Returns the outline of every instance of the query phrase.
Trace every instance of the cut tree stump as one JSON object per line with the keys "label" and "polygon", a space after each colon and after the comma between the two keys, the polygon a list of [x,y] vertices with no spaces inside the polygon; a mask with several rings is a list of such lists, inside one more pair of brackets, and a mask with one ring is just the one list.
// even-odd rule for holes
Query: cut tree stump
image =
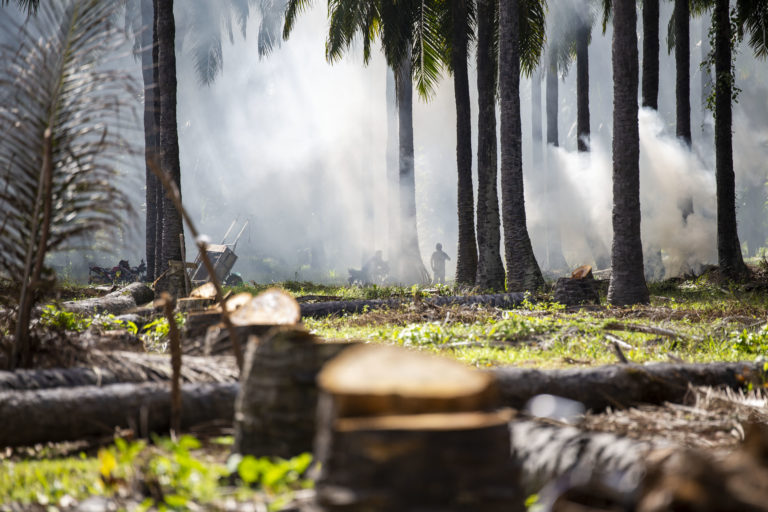
{"label": "cut tree stump", "polygon": [[581,402],[588,409],[599,411],[609,407],[622,408],[644,403],[659,404],[666,401],[681,403],[688,391],[689,385],[736,389],[744,388],[749,382],[758,383],[764,382],[766,373],[761,362],[723,362],[700,364],[680,364],[656,363],[643,365],[633,364],[610,365],[591,368],[579,368],[555,370],[542,370],[518,368],[499,368],[492,371],[498,382],[503,406],[522,408],[530,398],[539,394],[551,394]]}
{"label": "cut tree stump", "polygon": [[326,511],[390,510],[449,511],[508,511],[523,510],[524,497],[517,485],[517,471],[510,454],[509,410],[489,410],[498,402],[493,376],[449,359],[392,346],[366,345],[348,349],[325,366],[317,379],[321,390],[318,408],[318,431],[314,453],[320,464],[320,475],[316,483],[318,504]]}
{"label": "cut tree stump", "polygon": [[102,297],[81,300],[64,302],[61,308],[66,311],[87,315],[92,315],[98,313],[107,313],[118,315],[129,312],[139,306],[151,302],[154,298],[154,291],[144,283],[136,282]]}
{"label": "cut tree stump", "polygon": [[[331,315],[337,315],[359,313],[373,309],[394,308],[413,302],[408,299],[377,299],[373,300],[360,300],[307,303],[301,303],[301,317],[323,317]],[[439,306],[454,305],[480,305],[504,308],[513,308],[519,306],[524,300],[526,296],[522,293],[510,293],[506,294],[457,296],[445,297],[441,296],[424,298],[423,303]]]}
{"label": "cut tree stump", "polygon": [[599,304],[600,301],[597,284],[593,276],[592,267],[588,265],[584,265],[574,270],[570,278],[559,278],[556,283],[554,289],[554,298],[556,302],[569,306],[573,306],[587,304]]}
{"label": "cut tree stump", "polygon": [[[141,434],[168,432],[170,425],[170,385],[165,384],[118,384],[102,387],[90,386],[74,388],[0,392],[0,447],[15,446],[29,446],[40,443],[83,439],[112,434],[116,428],[130,428]],[[182,386],[183,412],[181,422],[184,429],[224,419],[232,420],[234,410],[234,400],[238,387],[237,383],[207,383],[203,384],[186,384]]]}
{"label": "cut tree stump", "polygon": [[344,342],[325,342],[297,327],[279,327],[272,329],[264,339],[249,341],[241,377],[241,386],[236,402],[234,452],[259,456],[276,456],[287,458],[306,452],[311,452],[316,429],[317,390],[316,377],[324,363],[355,344]]}

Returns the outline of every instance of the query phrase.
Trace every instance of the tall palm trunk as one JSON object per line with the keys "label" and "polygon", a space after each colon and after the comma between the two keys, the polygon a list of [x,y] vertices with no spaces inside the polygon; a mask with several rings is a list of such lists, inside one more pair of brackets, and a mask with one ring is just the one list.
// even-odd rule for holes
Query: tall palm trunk
{"label": "tall palm trunk", "polygon": [[588,151],[591,132],[590,127],[589,84],[589,54],[588,50],[589,46],[590,28],[586,26],[580,29],[577,36],[577,139],[578,151],[583,152]]}
{"label": "tall palm trunk", "polygon": [[452,32],[451,62],[453,70],[456,111],[457,133],[456,149],[458,178],[457,191],[458,237],[456,280],[458,284],[473,285],[477,274],[477,245],[475,236],[473,187],[472,178],[471,115],[467,62],[468,58],[466,22],[468,16],[466,0],[450,0],[450,9],[453,22]]}
{"label": "tall palm trunk", "polygon": [[546,82],[546,105],[547,127],[547,144],[551,144],[556,147],[559,146],[558,123],[558,91],[557,62],[553,51],[550,57],[550,61],[547,67]]}
{"label": "tall palm trunk", "polygon": [[502,210],[507,279],[507,289],[511,291],[534,290],[542,286],[544,282],[539,266],[535,259],[527,229],[523,185],[522,150],[522,137],[519,90],[520,73],[519,46],[519,0],[500,0],[499,31],[499,81],[501,108],[500,142],[501,146],[501,168]]}
{"label": "tall palm trunk", "polygon": [[150,167],[152,161],[156,166],[159,161],[159,151],[157,137],[157,126],[155,122],[154,99],[156,89],[155,74],[155,62],[153,58],[154,46],[154,9],[152,0],[141,0],[142,26],[142,48],[141,57],[144,92],[144,110],[143,114],[146,168],[146,186],[145,195],[146,209],[145,230],[147,277],[147,281],[154,281],[155,275],[155,265],[157,214],[157,191],[158,181]]}
{"label": "tall palm trunk", "polygon": [[[161,165],[160,140],[161,102],[159,81],[160,77],[159,72],[159,37],[158,33],[159,7],[160,0],[153,0],[154,17],[155,19],[153,29],[153,49],[152,53],[153,63],[153,78],[155,85],[154,93],[152,97],[154,106],[153,104],[154,121],[156,129],[155,134],[155,146],[157,149],[157,163]],[[163,233],[164,211],[164,201],[165,193],[163,185],[157,180],[155,190],[156,219],[155,230],[155,260],[154,275],[156,280],[164,271],[163,264],[163,250],[164,242]]]}
{"label": "tall palm trunk", "polygon": [[732,140],[732,109],[731,40],[731,31],[728,0],[716,0],[713,21],[715,25],[715,136],[717,203],[717,226],[718,262],[722,273],[732,279],[741,279],[749,274],[743,260],[737,230],[735,199],[735,179],[733,167]]}
{"label": "tall palm trunk", "polygon": [[[160,114],[160,133],[161,167],[181,191],[178,136],[177,129],[176,100],[177,87],[175,49],[175,23],[173,9],[173,0],[159,0],[157,26],[158,34],[159,82],[158,80],[161,107]],[[160,266],[163,270],[167,269],[170,261],[183,261],[184,257],[181,252],[180,236],[183,232],[181,213],[177,210],[170,198],[166,195],[163,199],[163,259]],[[176,297],[183,293],[183,276],[171,271],[165,281],[159,285]]]}
{"label": "tall palm trunk", "polygon": [[477,78],[478,100],[478,150],[477,154],[478,176],[477,221],[477,238],[479,255],[477,269],[476,284],[482,288],[498,290],[504,290],[504,269],[500,254],[500,217],[497,186],[496,80],[496,57],[493,51],[494,18],[496,1],[492,0],[478,0],[477,7]]}
{"label": "tall palm trunk", "polygon": [[399,174],[401,251],[399,261],[399,278],[402,283],[422,283],[426,281],[426,270],[421,258],[418,239],[416,215],[414,158],[413,127],[413,115],[412,108],[413,96],[411,76],[411,56],[409,51],[396,71],[395,77],[398,108],[399,134]]}
{"label": "tall palm trunk", "polygon": [[[545,268],[561,270],[567,268],[567,263],[562,253],[561,238],[559,227],[559,181],[557,177],[555,163],[552,159],[548,159],[545,182],[552,202],[550,211],[545,220],[546,250]],[[558,120],[558,111],[559,107],[558,92],[557,59],[551,51],[546,76],[546,102],[547,132],[547,145],[559,147]]]}
{"label": "tall palm trunk", "polygon": [[675,0],[674,13],[676,77],[676,135],[691,147],[691,131],[690,82],[690,42],[689,31],[690,19],[689,0]]}
{"label": "tall palm trunk", "polygon": [[614,85],[613,153],[613,234],[611,278],[608,294],[608,302],[615,305],[627,305],[648,302],[649,296],[644,275],[640,224],[639,141],[637,92],[638,86],[638,55],[636,25],[637,17],[634,0],[614,0],[614,28],[612,54]]}
{"label": "tall palm trunk", "polygon": [[386,163],[387,197],[388,241],[388,259],[394,263],[398,258],[400,241],[399,228],[398,165],[398,143],[397,110],[394,71],[388,65],[386,73],[386,100],[387,122]]}
{"label": "tall palm trunk", "polygon": [[642,22],[643,26],[643,51],[642,74],[642,106],[658,110],[659,64],[659,20],[660,16],[659,7],[659,0],[643,0]]}
{"label": "tall palm trunk", "polygon": [[542,135],[543,127],[541,111],[542,102],[541,85],[542,79],[540,70],[533,73],[531,81],[531,98],[532,120],[532,159],[536,170],[543,160],[543,139]]}
{"label": "tall palm trunk", "polygon": [[590,131],[589,126],[589,27],[582,27],[576,37],[576,129],[578,141],[577,142],[579,151],[588,151]]}

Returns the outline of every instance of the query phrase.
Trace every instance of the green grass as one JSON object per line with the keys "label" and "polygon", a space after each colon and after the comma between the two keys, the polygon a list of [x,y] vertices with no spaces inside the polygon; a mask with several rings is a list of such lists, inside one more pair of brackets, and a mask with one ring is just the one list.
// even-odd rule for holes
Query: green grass
{"label": "green grass", "polygon": [[[234,498],[238,501],[260,501],[270,510],[277,510],[289,502],[294,491],[312,486],[312,482],[303,476],[313,458],[307,453],[288,460],[235,455],[228,456],[228,448],[232,443],[232,437],[215,439],[206,446],[194,437],[182,436],[178,441],[156,437],[151,445],[143,441],[131,442],[116,438],[114,445],[100,449],[94,457],[82,453],[77,456],[51,459],[13,461],[7,460],[0,464],[0,510],[6,504],[63,506],[67,501],[79,501],[90,496],[105,496],[121,499],[128,496],[141,504],[137,510],[188,510],[192,502],[207,509],[218,509],[226,498]],[[140,495],[130,495],[134,489],[145,489]]]}

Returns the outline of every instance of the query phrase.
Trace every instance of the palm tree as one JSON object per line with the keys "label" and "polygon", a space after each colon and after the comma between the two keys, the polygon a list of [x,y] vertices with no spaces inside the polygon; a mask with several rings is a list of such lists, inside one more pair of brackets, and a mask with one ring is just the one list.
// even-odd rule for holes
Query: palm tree
{"label": "palm tree", "polygon": [[115,169],[124,157],[136,153],[129,141],[119,134],[120,128],[131,128],[124,106],[131,104],[138,88],[107,60],[125,41],[125,36],[111,22],[116,4],[94,0],[44,2],[36,16],[18,26],[6,16],[0,22],[2,32],[19,36],[0,45],[0,106],[0,154],[0,268],[20,293],[10,368],[31,363],[29,322],[34,304],[56,277],[45,265],[46,254],[82,243],[83,235],[110,237],[122,225],[124,213],[132,213],[129,197],[123,192],[131,187]]}
{"label": "palm tree", "polygon": [[[364,63],[369,63],[372,43],[380,38],[387,64],[394,71],[399,127],[399,209],[400,252],[396,266],[401,282],[428,282],[429,277],[420,254],[416,224],[415,182],[412,114],[413,82],[421,96],[426,97],[433,91],[445,58],[442,52],[445,47],[440,20],[441,10],[436,0],[412,1],[374,0],[348,0],[329,3],[330,28],[326,45],[326,56],[330,63],[340,59],[358,34],[362,34]],[[311,6],[311,0],[289,0],[286,8],[283,37],[287,39],[299,13]]]}
{"label": "palm tree", "polygon": [[658,110],[659,59],[659,0],[643,0],[642,9],[643,42],[642,81],[642,106]]}
{"label": "palm tree", "polygon": [[[520,10],[521,0],[499,0],[499,84],[501,107],[501,124],[500,129],[501,163],[502,213],[504,232],[507,290],[534,290],[540,288],[544,283],[543,277],[534,255],[527,230],[523,186],[522,151],[522,138],[519,91],[521,43],[526,38],[521,38]],[[534,10],[538,2],[525,0]]]}
{"label": "palm tree", "polygon": [[690,44],[689,40],[690,20],[690,9],[689,0],[675,0],[673,17],[674,27],[674,39],[676,70],[676,134],[689,148],[691,145],[691,132],[690,81]]}
{"label": "palm tree", "polygon": [[743,260],[737,230],[735,199],[735,179],[733,167],[732,138],[732,103],[733,85],[731,47],[731,20],[728,0],[716,0],[713,15],[713,21],[715,32],[714,57],[715,71],[715,143],[717,199],[717,234],[718,262],[722,273],[729,278],[739,280],[748,275],[748,270]]}
{"label": "palm tree", "polygon": [[496,118],[497,62],[495,38],[497,23],[498,3],[493,0],[477,0],[477,56],[478,122],[478,142],[477,155],[478,177],[477,224],[478,259],[476,285],[485,289],[503,290],[505,277],[504,268],[500,253],[500,219],[497,184],[497,137]]}
{"label": "palm tree", "polygon": [[638,81],[637,14],[634,0],[613,0],[614,27],[612,55],[614,84],[613,159],[613,233],[611,279],[608,294],[609,303],[615,305],[628,305],[648,302],[649,295],[644,276],[642,247],[640,231],[639,158],[638,104],[637,99]]}
{"label": "palm tree", "polygon": [[458,176],[457,199],[458,225],[458,242],[456,276],[456,283],[466,285],[474,285],[477,272],[478,256],[474,222],[474,205],[472,175],[471,118],[468,71],[467,67],[469,35],[472,31],[472,23],[473,15],[471,11],[472,3],[465,0],[450,0],[448,12],[451,36],[450,41],[450,68],[453,73],[457,124],[457,166]]}

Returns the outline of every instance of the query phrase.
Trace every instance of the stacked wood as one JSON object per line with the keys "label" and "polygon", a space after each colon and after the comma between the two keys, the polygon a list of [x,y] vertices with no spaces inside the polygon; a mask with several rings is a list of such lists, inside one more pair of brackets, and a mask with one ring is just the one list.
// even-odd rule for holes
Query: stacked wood
{"label": "stacked wood", "polygon": [[584,265],[574,270],[570,278],[559,278],[556,283],[554,289],[554,297],[555,301],[568,306],[587,304],[599,304],[600,299],[597,286],[592,271],[592,267],[588,265]]}
{"label": "stacked wood", "polygon": [[275,327],[262,339],[249,341],[241,379],[241,386],[236,403],[234,452],[259,456],[271,455],[287,458],[306,452],[311,452],[315,431],[317,400],[316,376],[326,362],[354,344],[343,342],[325,342],[297,327]]}
{"label": "stacked wood", "polygon": [[[369,300],[333,301],[301,304],[301,317],[322,317],[333,315],[353,314],[375,309],[397,308],[411,301],[405,299],[377,299]],[[525,298],[524,293],[509,293],[503,294],[460,296],[439,296],[422,299],[424,303],[437,306],[456,305],[479,305],[502,308],[513,308],[519,306]]]}
{"label": "stacked wood", "polygon": [[391,346],[366,345],[348,349],[324,368],[318,378],[321,394],[318,412],[318,433],[314,450],[322,468],[316,485],[318,503],[325,511],[348,510],[499,511],[522,510],[524,497],[517,485],[517,471],[510,456],[509,410],[494,410],[498,396],[495,382],[490,373],[481,372],[452,360]]}
{"label": "stacked wood", "polygon": [[522,408],[531,397],[541,394],[551,394],[582,402],[587,409],[599,411],[608,407],[621,408],[643,403],[656,404],[667,402],[682,403],[690,386],[708,386],[719,388],[741,389],[751,382],[763,382],[766,375],[762,362],[723,362],[703,364],[678,364],[658,363],[642,365],[632,364],[610,365],[591,368],[576,368],[556,370],[542,370],[519,368],[499,368],[492,371],[499,384],[502,404],[509,407]]}
{"label": "stacked wood", "polygon": [[[167,383],[159,384],[116,384],[102,387],[92,386],[24,391],[0,391],[0,446],[30,446],[38,443],[76,440],[112,434],[116,428],[129,428],[144,435],[150,432],[168,432],[170,425],[170,387]],[[181,420],[182,428],[187,429],[223,419],[232,420],[234,409],[234,399],[238,387],[236,383],[205,383],[201,384],[186,384],[182,386],[183,414]]]}
{"label": "stacked wood", "polygon": [[143,283],[135,282],[123,288],[108,294],[102,297],[73,301],[67,301],[62,304],[62,309],[71,312],[87,315],[92,315],[98,313],[108,313],[117,315],[129,312],[138,306],[151,302],[154,298],[154,294],[153,290]]}

